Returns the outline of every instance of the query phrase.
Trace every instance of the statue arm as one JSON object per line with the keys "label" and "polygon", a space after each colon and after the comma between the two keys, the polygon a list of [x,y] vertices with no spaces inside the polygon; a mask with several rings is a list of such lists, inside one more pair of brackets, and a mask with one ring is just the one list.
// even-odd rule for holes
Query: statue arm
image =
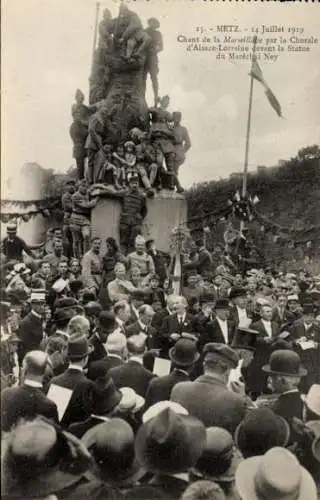
{"label": "statue arm", "polygon": [[191,147],[191,142],[189,134],[186,128],[185,127],[184,140],[184,149],[186,153]]}
{"label": "statue arm", "polygon": [[129,24],[122,34],[121,37],[122,39],[126,40],[132,36],[132,35],[138,31],[143,29],[142,24],[139,18],[134,12],[130,13],[130,20]]}

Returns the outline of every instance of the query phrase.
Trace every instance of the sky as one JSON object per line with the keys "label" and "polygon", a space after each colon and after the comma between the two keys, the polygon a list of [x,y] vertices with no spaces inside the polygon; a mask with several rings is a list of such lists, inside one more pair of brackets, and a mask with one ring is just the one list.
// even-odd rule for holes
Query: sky
{"label": "sky", "polygon": [[[184,44],[177,42],[177,35],[195,36],[195,26],[211,27],[220,24],[239,24],[243,29],[263,24],[304,27],[304,36],[316,36],[319,32],[317,4],[304,3],[256,2],[213,2],[201,0],[135,0],[128,3],[129,7],[136,11],[145,25],[149,17],[159,18],[164,41],[164,49],[159,58],[160,94],[170,94],[172,110],[179,109],[183,114],[183,124],[188,128],[192,144],[185,163],[180,170],[181,183],[187,188],[194,183],[228,177],[230,173],[243,170],[245,138],[248,104],[250,62],[233,62],[217,60],[210,52],[187,53]],[[91,62],[95,9],[95,0],[3,0],[2,8],[2,179],[12,178],[18,191],[23,194],[26,185],[18,175],[22,165],[27,162],[36,162],[43,166],[63,173],[74,163],[69,128],[71,121],[70,111],[75,91],[78,87],[88,94],[88,80]],[[255,170],[258,165],[275,166],[279,160],[293,157],[301,147],[320,142],[319,106],[320,68],[320,44],[316,44],[310,53],[282,53],[276,62],[260,62],[265,77],[282,106],[284,119],[280,119],[267,102],[260,83],[254,85],[249,163],[249,170]],[[101,0],[101,11],[107,6],[116,16],[119,2]],[[150,106],[152,102],[149,88],[147,96]]]}

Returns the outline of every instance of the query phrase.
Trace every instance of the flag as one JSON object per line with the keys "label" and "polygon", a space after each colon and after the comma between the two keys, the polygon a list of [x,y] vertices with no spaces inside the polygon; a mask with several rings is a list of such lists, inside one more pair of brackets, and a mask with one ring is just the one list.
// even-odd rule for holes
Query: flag
{"label": "flag", "polygon": [[282,117],[282,113],[281,106],[278,100],[268,85],[265,80],[261,69],[256,58],[256,56],[253,56],[251,70],[250,75],[261,83],[265,89],[265,93],[268,100],[270,104],[275,111],[278,115],[280,117]]}

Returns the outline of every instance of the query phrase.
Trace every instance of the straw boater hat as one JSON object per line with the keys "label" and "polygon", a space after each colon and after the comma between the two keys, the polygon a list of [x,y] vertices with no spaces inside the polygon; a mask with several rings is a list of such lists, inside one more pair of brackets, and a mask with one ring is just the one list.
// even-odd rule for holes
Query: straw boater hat
{"label": "straw boater hat", "polygon": [[300,465],[296,457],[289,451],[284,448],[276,447],[270,450],[264,455],[249,458],[240,463],[236,472],[236,488],[242,500],[317,500],[317,495],[316,486],[312,477],[309,472]]}
{"label": "straw boater hat", "polygon": [[309,391],[307,395],[302,395],[301,397],[304,403],[309,410],[315,414],[320,417],[320,384],[313,384],[309,390]]}

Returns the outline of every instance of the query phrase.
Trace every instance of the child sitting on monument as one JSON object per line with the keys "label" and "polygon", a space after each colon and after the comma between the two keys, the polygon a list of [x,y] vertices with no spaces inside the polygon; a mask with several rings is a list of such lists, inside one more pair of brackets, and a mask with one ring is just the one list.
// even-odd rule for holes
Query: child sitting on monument
{"label": "child sitting on monument", "polygon": [[128,184],[127,181],[127,173],[126,169],[125,150],[123,144],[119,144],[116,149],[116,151],[112,153],[113,161],[115,165],[120,171],[119,182],[121,186],[124,186]]}
{"label": "child sitting on monument", "polygon": [[101,150],[99,151],[100,167],[97,174],[97,178],[96,183],[111,184],[117,189],[121,189],[121,186],[119,182],[121,175],[121,168],[111,161],[113,160],[112,152],[112,146],[109,144],[105,144]]}

